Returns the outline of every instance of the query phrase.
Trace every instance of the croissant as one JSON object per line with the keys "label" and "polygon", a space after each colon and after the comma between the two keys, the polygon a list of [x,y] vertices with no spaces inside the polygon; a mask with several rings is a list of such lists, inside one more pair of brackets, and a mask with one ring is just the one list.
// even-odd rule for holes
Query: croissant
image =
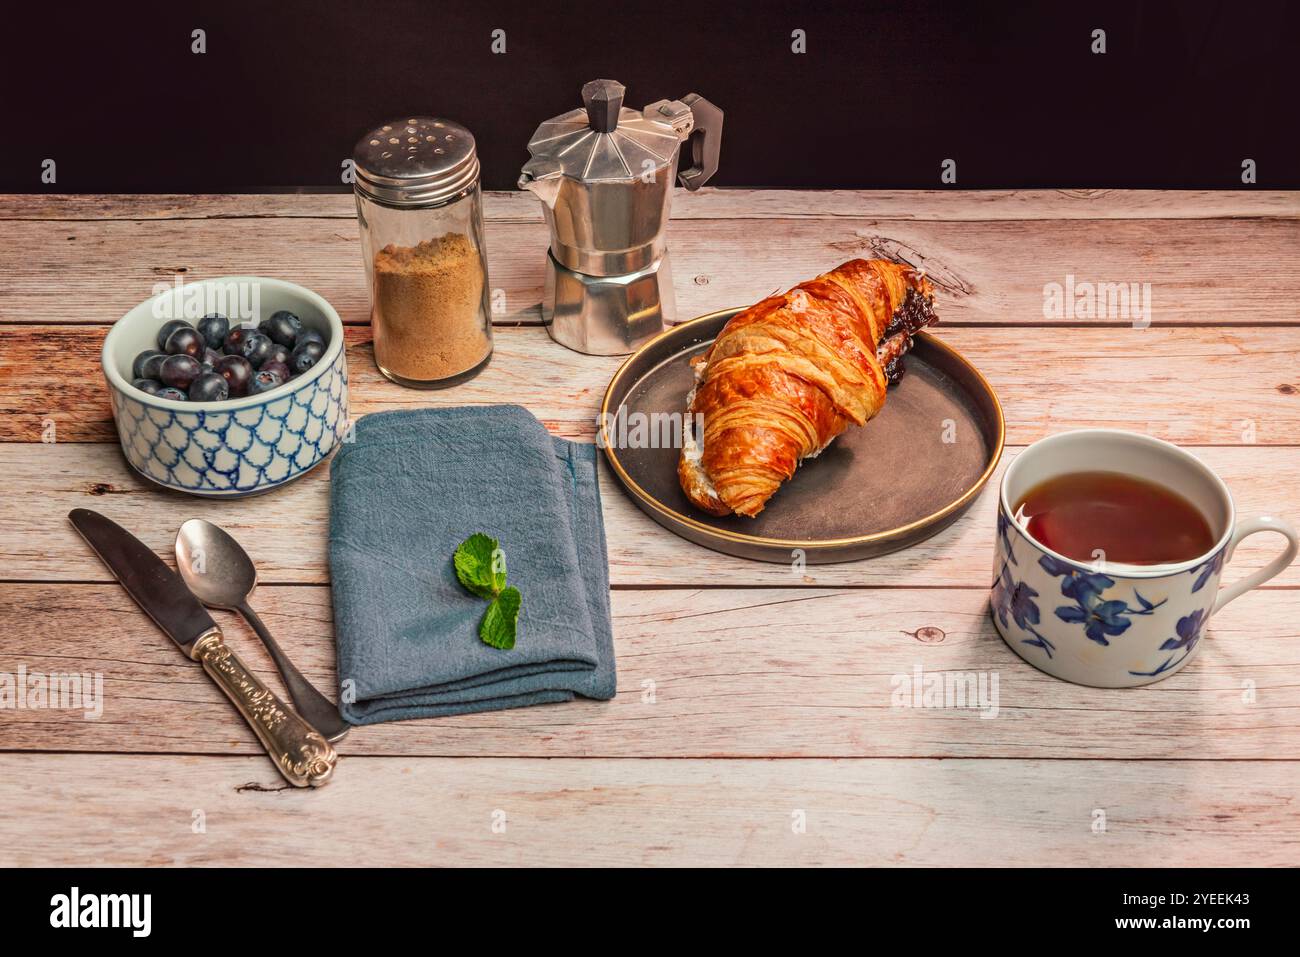
{"label": "croissant", "polygon": [[[679,483],[692,503],[709,514],[757,516],[782,483],[792,477],[803,459],[815,457],[851,424],[863,425],[882,409],[888,384],[902,376],[902,356],[912,345],[912,334],[935,321],[932,285],[918,269],[888,261],[854,259],[783,294],[772,296],[731,318],[707,352],[693,360],[696,383],[687,399],[687,426],[678,466]],[[702,436],[692,427],[702,424]]]}

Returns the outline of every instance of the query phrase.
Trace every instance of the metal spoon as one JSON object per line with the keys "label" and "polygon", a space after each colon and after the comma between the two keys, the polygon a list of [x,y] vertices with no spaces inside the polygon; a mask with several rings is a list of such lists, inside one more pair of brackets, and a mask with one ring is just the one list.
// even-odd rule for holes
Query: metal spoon
{"label": "metal spoon", "polygon": [[201,519],[191,519],[183,524],[178,532],[175,547],[178,568],[185,583],[199,600],[207,606],[238,611],[260,637],[271,656],[300,716],[330,741],[338,741],[351,728],[341,717],[337,707],[321,694],[298,670],[280,648],[247,601],[257,583],[256,569],[250,558],[237,541],[220,527]]}

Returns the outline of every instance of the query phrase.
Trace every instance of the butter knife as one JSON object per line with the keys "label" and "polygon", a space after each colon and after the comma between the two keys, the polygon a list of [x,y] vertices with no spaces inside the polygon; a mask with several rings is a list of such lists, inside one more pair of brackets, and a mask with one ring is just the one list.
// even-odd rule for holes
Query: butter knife
{"label": "butter knife", "polygon": [[71,522],[139,606],[192,659],[199,663],[245,718],[286,780],[296,787],[321,786],[331,778],[338,756],[327,740],[287,706],[248,669],[225,643],[223,634],[203,605],[196,599],[176,572],[163,563],[149,547],[111,520],[94,511],[78,508],[68,513]]}

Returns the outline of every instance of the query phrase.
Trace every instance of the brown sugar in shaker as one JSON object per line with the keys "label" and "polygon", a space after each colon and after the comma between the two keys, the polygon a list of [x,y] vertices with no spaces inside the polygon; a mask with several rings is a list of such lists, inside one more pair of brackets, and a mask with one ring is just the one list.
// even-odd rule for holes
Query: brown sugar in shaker
{"label": "brown sugar in shaker", "polygon": [[473,136],[458,123],[429,117],[414,117],[383,124],[361,138],[354,151],[356,197],[362,252],[371,294],[375,361],[382,374],[402,385],[419,388],[440,388],[467,380],[484,367],[493,353],[478,164]]}

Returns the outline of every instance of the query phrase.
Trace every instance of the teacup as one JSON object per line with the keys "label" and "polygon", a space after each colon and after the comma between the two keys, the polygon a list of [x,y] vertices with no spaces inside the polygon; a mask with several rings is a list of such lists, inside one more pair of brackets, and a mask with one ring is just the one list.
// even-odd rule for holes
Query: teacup
{"label": "teacup", "polygon": [[[1275,577],[1295,558],[1300,540],[1290,523],[1269,515],[1237,520],[1232,495],[1217,474],[1192,454],[1168,442],[1137,433],[1106,429],[1088,429],[1057,434],[1025,448],[1007,469],[1001,483],[990,607],[995,626],[1010,648],[1041,671],[1075,683],[1101,687],[1134,687],[1162,679],[1182,669],[1194,655],[1212,615],[1233,599]],[[1072,472],[1116,471],[1158,484],[1186,498],[1208,521],[1216,543],[1205,554],[1181,563],[1151,566],[1080,562],[1058,553],[1031,537],[1017,520],[1013,508],[1034,486]],[[1220,590],[1220,579],[1238,544],[1247,536],[1266,530],[1286,537],[1286,548],[1269,564]]]}

